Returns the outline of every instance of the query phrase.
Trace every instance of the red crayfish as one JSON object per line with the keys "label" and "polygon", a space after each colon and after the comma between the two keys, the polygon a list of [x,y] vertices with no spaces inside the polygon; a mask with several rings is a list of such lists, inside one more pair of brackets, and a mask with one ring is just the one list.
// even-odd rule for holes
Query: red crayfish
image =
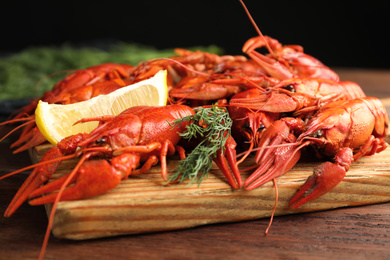
{"label": "red crayfish", "polygon": [[[89,134],[77,134],[65,138],[47,152],[38,164],[14,172],[0,178],[1,179],[27,169],[34,168],[11,202],[4,215],[9,218],[21,204],[28,199],[31,205],[39,205],[49,203],[54,203],[43,247],[41,253],[41,257],[45,249],[56,206],[59,201],[82,199],[102,194],[116,187],[122,180],[134,175],[146,173],[149,169],[160,161],[161,165],[161,172],[163,179],[167,180],[167,174],[166,157],[178,151],[181,158],[185,157],[184,149],[177,145],[181,137],[180,133],[184,131],[189,122],[182,122],[174,127],[175,120],[194,114],[194,110],[188,106],[180,105],[171,105],[162,107],[142,106],[132,107],[115,116],[104,116],[93,118],[81,119],[79,123],[91,121],[100,121],[99,126]],[[236,144],[232,138],[228,138],[225,146],[218,151],[214,160],[224,174],[231,185],[237,188],[241,187],[242,183],[235,159],[235,148]],[[77,164],[71,172],[47,184],[42,185],[51,179],[52,175],[63,160],[70,159],[76,157],[80,158]],[[143,165],[139,167],[142,161]]]}
{"label": "red crayfish", "polygon": [[259,144],[259,149],[256,156],[259,167],[252,173],[244,183],[244,187],[249,190],[253,189],[285,173],[294,166],[300,157],[300,150],[306,146],[313,146],[318,156],[328,158],[333,157],[333,163],[329,161],[323,163],[314,169],[314,173],[291,200],[289,206],[293,208],[297,208],[314,199],[328,192],[342,181],[352,162],[363,156],[369,156],[382,151],[389,145],[383,140],[387,133],[389,121],[386,110],[383,105],[376,97],[364,97],[351,100],[330,102],[322,107],[305,123],[302,119],[287,117],[274,122],[271,127],[266,129]]}
{"label": "red crayfish", "polygon": [[[252,190],[288,172],[300,159],[302,149],[312,147],[317,156],[328,160],[314,169],[314,173],[290,200],[289,206],[294,210],[330,191],[342,181],[352,162],[363,156],[369,156],[382,151],[389,145],[383,140],[387,133],[389,120],[383,104],[375,97],[366,97],[359,85],[349,81],[341,81],[336,73],[315,58],[303,52],[303,47],[296,45],[282,45],[276,39],[262,35],[242,1],[240,0],[259,35],[244,43],[243,52],[250,57],[226,55],[222,56],[198,51],[194,52],[176,48],[177,56],[146,61],[135,67],[128,65],[104,64],[78,71],[56,84],[50,92],[45,93],[41,99],[50,103],[67,104],[84,100],[100,94],[107,94],[116,89],[151,77],[162,69],[168,70],[169,100],[171,105],[163,107],[152,107],[142,106],[129,108],[118,115],[84,119],[77,122],[99,121],[99,126],[89,134],[78,134],[65,138],[47,152],[39,163],[2,177],[0,179],[27,169],[34,169],[11,202],[5,213],[7,217],[11,216],[19,206],[27,200],[34,206],[54,202],[54,210],[58,201],[81,199],[102,194],[115,187],[128,176],[147,173],[151,167],[160,162],[162,178],[168,181],[166,159],[177,151],[182,159],[186,157],[184,149],[179,144],[183,132],[190,123],[186,121],[175,126],[174,121],[195,114],[196,106],[208,106],[218,101],[219,106],[227,107],[232,120],[231,135],[226,131],[218,135],[226,138],[226,142],[215,154],[214,161],[226,178],[232,188]],[[15,152],[22,151],[42,143],[44,139],[35,125],[32,113],[36,105],[36,100],[20,112],[14,119],[7,122],[28,121],[20,138],[12,147],[21,146]],[[62,161],[76,157],[80,160],[71,172],[56,180],[47,183]],[[256,152],[252,174],[243,183],[238,166],[252,151]],[[237,140],[244,155],[238,162],[236,153]],[[265,46],[270,53],[264,56],[255,50]],[[208,126],[203,122],[198,122],[201,129]],[[248,148],[242,145],[245,141],[249,143]]]}
{"label": "red crayfish", "polygon": [[[122,179],[126,178],[131,174],[144,173],[160,159],[161,163],[165,165],[165,155],[174,153],[176,145],[180,138],[177,131],[182,131],[185,127],[185,123],[178,129],[172,130],[168,123],[176,119],[193,113],[192,109],[185,106],[176,105],[167,107],[133,107],[126,110],[117,116],[103,116],[99,118],[85,119],[81,121],[99,121],[100,125],[89,134],[78,134],[65,138],[47,152],[29,176],[16,195],[5,212],[5,216],[9,216],[27,199],[59,189],[65,183],[72,182],[76,184],[63,190],[60,200],[80,199],[101,194],[117,186]],[[80,161],[70,174],[39,188],[43,184],[51,178],[51,176],[62,161],[74,157],[81,157]],[[30,204],[42,204],[52,202],[56,199],[58,192],[34,199]],[[162,176],[166,179],[166,168],[162,165]],[[139,165],[140,161],[144,162],[142,168],[135,170]],[[102,169],[97,173],[96,168]]]}
{"label": "red crayfish", "polygon": [[[389,145],[384,141],[388,128],[388,118],[386,110],[381,102],[377,98],[367,97],[360,87],[356,83],[348,81],[340,81],[335,73],[315,59],[300,53],[299,48],[292,48],[296,51],[286,50],[274,39],[263,36],[256,26],[248,11],[246,10],[249,17],[259,32],[260,36],[247,42],[243,49],[249,51],[248,55],[261,65],[272,76],[281,79],[279,83],[264,90],[252,88],[234,95],[229,102],[229,111],[234,121],[232,132],[236,138],[241,137],[249,141],[250,145],[240,162],[244,160],[252,150],[257,150],[255,161],[257,169],[244,181],[244,189],[251,190],[288,172],[298,162],[303,147],[310,146],[314,148],[318,157],[333,158],[334,163],[327,161],[314,169],[314,173],[291,200],[289,204],[290,208],[297,208],[314,199],[328,192],[342,181],[352,162],[363,156],[369,156],[382,151]],[[270,50],[271,56],[267,57],[254,52],[255,48],[265,46]],[[286,54],[295,56],[296,60],[291,57],[287,58]],[[306,73],[300,69],[307,69]]]}
{"label": "red crayfish", "polygon": [[[42,135],[36,125],[34,113],[39,100],[47,102],[51,104],[69,104],[87,100],[98,95],[107,94],[117,89],[125,86],[129,84],[125,79],[129,76],[134,66],[122,64],[106,63],[83,69],[77,70],[63,79],[53,86],[52,90],[46,92],[40,97],[34,100],[29,104],[19,110],[17,115],[12,119],[1,124],[7,124],[26,121],[27,122],[14,129],[24,128],[18,140],[10,146],[13,148],[17,148],[14,153],[22,152],[47,141]],[[3,137],[1,141],[14,131]]]}
{"label": "red crayfish", "polygon": [[[259,35],[248,40],[243,47],[243,51],[262,67],[268,74],[277,79],[281,80],[300,77],[305,78],[307,77],[328,79],[338,81],[339,77],[336,73],[317,59],[303,52],[303,47],[298,45],[288,45],[284,46],[275,39],[264,35],[260,31],[242,0],[240,1],[246,12],[249,18]],[[269,52],[269,55],[263,55],[256,51],[256,48],[266,47]]]}
{"label": "red crayfish", "polygon": [[[38,164],[28,167],[34,169],[13,199],[5,213],[5,216],[11,216],[16,209],[27,199],[32,199],[29,204],[36,205],[51,203],[57,199],[64,200],[72,200],[85,198],[102,194],[118,185],[122,179],[126,178],[130,175],[136,175],[145,173],[160,160],[163,179],[167,180],[166,156],[175,153],[177,144],[181,138],[179,134],[185,130],[189,122],[184,122],[173,129],[172,125],[175,120],[194,114],[194,109],[184,105],[170,105],[161,107],[140,106],[132,107],[115,116],[106,116],[83,119],[79,123],[91,121],[100,121],[99,126],[89,134],[79,134],[67,137],[62,140],[47,152]],[[242,183],[235,159],[235,139],[229,138],[225,146],[226,153],[218,152],[215,161],[232,186],[236,188],[241,187]],[[40,186],[49,180],[61,161],[76,157],[81,158],[71,173],[41,187]],[[186,156],[181,146],[178,150],[181,158]],[[142,167],[138,169],[140,162],[144,162]],[[57,192],[52,192],[59,189],[61,195]],[[61,186],[68,187],[62,190]],[[98,172],[93,169],[99,168]],[[69,186],[72,182],[75,185]],[[27,168],[16,171],[19,172]],[[9,176],[17,172],[6,175]]]}

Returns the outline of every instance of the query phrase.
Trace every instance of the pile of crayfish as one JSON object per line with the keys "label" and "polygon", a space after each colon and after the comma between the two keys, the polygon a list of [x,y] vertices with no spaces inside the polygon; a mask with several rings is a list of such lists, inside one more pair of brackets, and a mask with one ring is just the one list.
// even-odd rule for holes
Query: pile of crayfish
{"label": "pile of crayfish", "polygon": [[[283,46],[277,40],[267,36],[258,36],[246,42],[242,50],[250,57],[222,55],[177,49],[177,56],[143,62],[136,66],[117,64],[103,64],[76,71],[56,84],[52,90],[22,109],[16,117],[8,122],[26,121],[20,137],[11,147],[19,147],[14,152],[20,152],[46,142],[35,123],[33,113],[38,100],[60,104],[68,104],[82,101],[152,77],[160,70],[168,70],[169,104],[163,107],[133,107],[123,111],[120,115],[81,120],[85,122],[92,120],[101,122],[99,126],[89,134],[82,133],[65,138],[49,151],[36,166],[11,203],[4,215],[10,216],[27,198],[32,206],[53,202],[59,194],[51,192],[59,189],[64,182],[68,182],[68,187],[62,192],[61,200],[74,200],[102,194],[118,185],[120,181],[130,175],[146,173],[151,167],[160,161],[162,170],[162,177],[167,181],[166,157],[178,150],[182,159],[186,157],[180,133],[185,131],[189,121],[172,128],[175,120],[195,114],[194,108],[214,105],[225,108],[233,123],[222,135],[229,135],[223,148],[216,152],[214,161],[226,177],[232,188],[251,190],[288,172],[299,161],[303,147],[311,146],[319,157],[330,159],[314,169],[314,173],[291,200],[290,207],[296,208],[328,192],[343,179],[352,162],[363,156],[368,156],[383,151],[388,146],[384,140],[388,126],[388,119],[385,108],[376,97],[366,97],[362,89],[354,82],[340,81],[338,75],[315,58],[304,53],[300,46]],[[80,157],[80,161],[70,175],[40,187],[47,182],[61,161],[73,157]],[[238,165],[255,152],[253,173],[243,182]],[[255,50],[262,47],[268,48],[269,54],[263,55]],[[242,156],[238,161],[237,150],[243,151]]]}
{"label": "pile of crayfish", "polygon": [[[75,200],[102,194],[118,185],[120,181],[132,175],[144,174],[153,166],[160,162],[162,178],[168,181],[167,158],[177,152],[184,161],[189,149],[181,139],[182,134],[192,122],[186,121],[175,125],[176,120],[195,115],[198,108],[215,106],[228,113],[233,124],[219,135],[226,137],[223,147],[218,149],[212,159],[222,172],[233,189],[252,190],[288,172],[300,159],[302,150],[310,147],[324,162],[314,169],[313,174],[292,198],[289,204],[290,208],[297,208],[328,192],[342,181],[352,162],[363,156],[370,156],[385,150],[388,145],[384,139],[388,128],[388,116],[382,103],[376,97],[367,97],[358,84],[350,81],[341,81],[337,73],[315,58],[305,53],[299,45],[282,45],[278,40],[264,35],[258,30],[259,36],[249,39],[243,46],[243,55],[219,55],[205,52],[176,49],[176,56],[145,61],[135,66],[123,64],[102,64],[75,71],[56,84],[53,89],[23,108],[15,117],[5,123],[25,122],[17,128],[23,128],[19,139],[10,148],[16,148],[15,153],[21,152],[41,144],[46,141],[35,124],[34,113],[38,100],[59,104],[68,104],[82,101],[152,77],[160,70],[166,70],[169,90],[168,105],[160,107],[132,107],[115,116],[82,119],[80,123],[93,120],[99,122],[99,126],[89,134],[81,133],[65,138],[47,152],[40,163],[30,167],[34,169],[15,196],[4,215],[11,216],[19,206],[27,200],[32,205],[39,205],[60,200]],[[80,158],[76,166],[69,174],[47,184],[61,161],[76,157]],[[253,162],[252,173],[243,181],[239,165],[250,157]],[[263,55],[258,49],[262,49],[267,52]],[[201,122],[197,122],[202,127],[207,127]]]}

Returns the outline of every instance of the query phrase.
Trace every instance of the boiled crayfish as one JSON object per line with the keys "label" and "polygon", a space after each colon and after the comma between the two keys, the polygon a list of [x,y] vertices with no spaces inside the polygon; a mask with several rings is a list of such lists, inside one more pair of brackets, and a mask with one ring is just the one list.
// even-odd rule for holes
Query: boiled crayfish
{"label": "boiled crayfish", "polygon": [[[89,134],[82,133],[67,137],[62,140],[45,154],[38,164],[17,171],[1,177],[1,179],[27,169],[34,168],[34,169],[18,191],[3,216],[10,217],[27,199],[31,205],[40,205],[50,203],[54,203],[51,213],[43,247],[40,255],[43,257],[56,207],[59,201],[74,200],[100,195],[114,188],[123,180],[132,175],[145,174],[149,169],[160,161],[162,178],[167,181],[167,172],[166,157],[178,151],[181,159],[185,159],[185,152],[183,148],[177,145],[181,137],[181,133],[187,128],[189,121],[183,121],[175,125],[176,120],[194,115],[195,111],[190,107],[183,105],[169,105],[160,107],[144,106],[138,106],[132,107],[115,116],[105,116],[83,119],[76,123],[99,121],[99,126]],[[226,130],[216,135],[226,137],[226,142],[217,150],[213,159],[233,187],[238,188],[242,186],[241,177],[235,159],[235,149],[236,143]],[[71,172],[54,181],[47,183],[61,162],[76,157],[80,160]],[[195,122],[200,124],[201,129],[205,127],[203,122]]]}
{"label": "boiled crayfish", "polygon": [[[47,102],[51,104],[69,104],[87,100],[96,96],[107,94],[117,89],[128,85],[129,83],[126,79],[130,74],[134,66],[124,64],[106,63],[77,70],[71,74],[67,75],[65,78],[54,85],[51,91],[45,92],[41,97],[34,99],[31,103],[20,109],[13,119],[2,123],[7,124],[19,122],[27,122],[16,128],[24,127],[19,139],[11,145],[11,148],[17,148],[14,153],[22,152],[47,141],[42,135],[35,123],[35,119],[34,112],[39,100]],[[7,135],[0,140],[1,141],[9,135]]]}
{"label": "boiled crayfish", "polygon": [[[166,156],[174,154],[178,149],[181,159],[185,157],[184,149],[177,147],[182,132],[187,128],[189,121],[185,121],[173,127],[172,126],[176,120],[193,115],[195,113],[193,109],[184,105],[171,105],[162,107],[142,106],[132,107],[115,116],[105,116],[83,119],[76,123],[99,121],[99,126],[89,134],[78,134],[64,138],[55,146],[48,151],[37,165],[30,167],[34,169],[15,196],[5,213],[7,217],[12,215],[21,204],[29,198],[31,205],[36,205],[52,203],[56,200],[73,200],[91,197],[104,193],[116,187],[121,181],[131,175],[145,174],[149,169],[160,161],[162,178],[167,181]],[[235,148],[236,144],[233,138],[227,136],[227,143],[218,150],[214,160],[224,174],[231,185],[236,188],[240,188],[242,183],[235,159]],[[41,187],[40,186],[51,179],[52,175],[62,161],[79,156],[79,162],[70,173]],[[139,169],[140,162],[144,163]]]}
{"label": "boiled crayfish", "polygon": [[326,193],[333,189],[338,183],[342,181],[352,162],[363,156],[369,156],[382,151],[389,145],[383,140],[387,133],[389,121],[385,107],[376,97],[364,97],[350,100],[330,102],[322,107],[305,123],[302,119],[287,117],[274,122],[265,132],[259,145],[259,149],[256,156],[259,167],[252,173],[244,183],[244,187],[249,190],[256,188],[269,181],[284,174],[296,164],[300,157],[300,150],[306,146],[312,146],[320,157],[333,158],[333,162],[327,161],[315,168],[313,174],[290,201],[289,206],[293,208],[297,208]]}
{"label": "boiled crayfish", "polygon": [[[193,114],[192,108],[199,105],[210,105],[217,101],[227,107],[233,120],[232,129],[232,136],[226,146],[227,161],[221,150],[216,161],[233,188],[240,188],[242,184],[237,164],[243,161],[253,150],[258,150],[255,161],[256,170],[244,183],[245,189],[252,189],[288,171],[299,159],[301,147],[316,144],[327,144],[328,150],[324,155],[338,155],[344,146],[355,152],[354,159],[386,149],[386,144],[383,140],[388,122],[386,112],[380,102],[366,96],[358,85],[349,81],[340,81],[337,74],[314,57],[304,53],[302,46],[292,45],[282,46],[277,40],[262,34],[242,1],[241,2],[259,35],[244,43],[243,52],[250,57],[225,55],[221,56],[205,52],[176,49],[177,56],[163,58],[142,62],[136,66],[112,64],[104,64],[77,71],[58,83],[41,98],[51,103],[61,103],[66,104],[88,99],[99,94],[106,94],[120,87],[152,77],[161,69],[168,70],[169,102],[174,105],[164,108],[152,108],[164,115],[160,119],[149,114],[149,109],[137,107],[127,110],[117,117],[106,117],[84,120],[97,120],[101,125],[89,135],[81,134],[64,139],[43,158],[46,163],[40,164],[33,172],[26,183],[45,172],[46,177],[31,186],[25,184],[12,203],[6,215],[11,215],[13,211],[31,195],[30,193],[50,178],[63,156],[81,157],[81,162],[71,174],[75,174],[89,165],[104,164],[113,171],[118,171],[116,161],[144,145],[149,146],[132,157],[134,162],[130,164],[123,162],[129,172],[122,174],[122,179],[136,172],[144,172],[157,162],[154,156],[159,153],[164,178],[166,179],[165,156],[177,142],[177,133],[158,126],[172,117],[176,119]],[[16,146],[27,141],[17,152],[44,142],[39,132],[32,130],[35,124],[30,124],[24,130]],[[373,124],[377,127],[382,124],[383,132],[367,130],[358,135],[364,137],[361,142],[351,141],[351,132],[356,137],[355,131],[361,131],[358,124]],[[235,152],[237,144],[234,139],[250,142],[244,157],[237,163]],[[339,125],[328,126],[323,122],[317,124],[323,127],[313,136],[314,121],[327,116],[327,122],[335,120]],[[343,110],[356,125],[339,120],[337,115],[332,113]],[[36,105],[34,101],[18,115],[16,120],[31,112]],[[360,148],[363,142],[370,141],[374,138],[370,152]],[[344,139],[336,135],[334,129],[349,129]],[[259,54],[255,49],[266,47],[270,54],[266,55]],[[163,144],[160,135],[169,136],[170,144]],[[92,157],[100,157],[111,158],[111,165],[104,159],[91,161]],[[35,195],[56,184],[51,184],[31,193]],[[134,170],[140,161],[147,160],[142,169]],[[365,119],[359,114],[368,112],[372,116]],[[319,137],[319,132],[325,132],[326,141]],[[161,143],[155,147],[150,149],[150,143]],[[30,202],[45,201],[44,197]],[[123,143],[122,137],[131,141]],[[173,110],[186,111],[178,114]],[[187,103],[190,107],[177,105]],[[336,147],[329,148],[330,143]],[[269,156],[273,152],[277,153]]]}
{"label": "boiled crayfish", "polygon": [[[83,122],[92,120],[101,122],[99,126],[89,134],[78,134],[65,138],[48,151],[27,179],[13,199],[4,215],[9,216],[27,199],[59,189],[65,183],[72,182],[76,184],[65,189],[60,200],[71,200],[89,197],[104,193],[118,185],[120,181],[132,174],[140,174],[147,171],[160,160],[162,165],[162,176],[166,180],[166,155],[174,153],[176,145],[181,137],[177,134],[185,129],[185,122],[177,130],[168,125],[176,119],[193,113],[192,109],[186,106],[176,105],[164,107],[133,107],[126,110],[117,116],[104,116],[100,118],[84,119]],[[79,162],[72,172],[57,180],[39,188],[43,184],[50,179],[52,174],[61,162],[70,157],[81,157]],[[53,193],[30,201],[31,204],[43,204],[53,202],[59,193]],[[141,161],[145,162],[142,168],[135,170]],[[95,172],[97,168],[101,169]]]}
{"label": "boiled crayfish", "polygon": [[[335,81],[339,81],[339,76],[332,70],[317,59],[303,52],[303,47],[298,45],[288,45],[284,46],[277,40],[268,36],[263,35],[246,7],[242,0],[240,2],[244,8],[249,18],[259,35],[248,40],[244,45],[242,50],[263,68],[271,76],[277,79],[282,80],[293,78],[304,78],[308,77],[313,78],[318,78],[329,79]],[[263,55],[256,51],[256,49],[266,47],[269,52],[269,55]]]}
{"label": "boiled crayfish", "polygon": [[[134,66],[126,65],[104,64],[78,71],[62,80],[41,98],[50,103],[66,104],[88,99],[99,94],[106,94],[116,89],[151,77],[163,69],[168,71],[169,105],[164,107],[132,107],[115,116],[84,119],[79,122],[99,121],[99,126],[89,134],[79,134],[63,139],[45,155],[40,163],[20,170],[34,169],[13,199],[5,213],[7,217],[12,215],[19,206],[27,200],[33,205],[85,198],[102,194],[115,187],[124,179],[132,175],[145,173],[154,165],[160,161],[162,177],[167,180],[166,158],[177,151],[183,160],[186,152],[178,144],[182,134],[191,121],[182,121],[181,125],[173,122],[195,115],[198,106],[208,107],[218,102],[218,107],[226,107],[233,125],[216,136],[225,138],[224,146],[217,149],[212,159],[222,172],[233,189],[252,190],[288,172],[300,160],[302,148],[312,147],[318,156],[328,160],[315,168],[313,174],[293,197],[288,205],[294,210],[330,191],[342,181],[352,162],[363,156],[369,156],[382,151],[389,145],[383,140],[387,133],[389,120],[383,104],[377,98],[367,97],[358,84],[348,81],[341,81],[335,72],[315,58],[303,52],[303,47],[296,45],[282,45],[276,40],[261,33],[242,1],[240,0],[259,35],[244,43],[243,52],[250,57],[211,54],[205,52],[176,49],[177,56],[146,61]],[[10,122],[29,121],[20,138],[13,146],[22,145],[16,152],[30,148],[43,142],[43,137],[35,126],[32,112],[36,105],[35,100]],[[61,161],[75,157],[80,158],[74,169],[68,174],[47,184]],[[243,181],[238,165],[256,150],[252,174]],[[200,120],[196,125],[202,129],[213,124]],[[236,148],[243,149],[243,157],[237,162]],[[256,49],[265,47],[269,53],[265,55],[258,53]],[[179,174],[173,181],[179,180],[185,174]]]}

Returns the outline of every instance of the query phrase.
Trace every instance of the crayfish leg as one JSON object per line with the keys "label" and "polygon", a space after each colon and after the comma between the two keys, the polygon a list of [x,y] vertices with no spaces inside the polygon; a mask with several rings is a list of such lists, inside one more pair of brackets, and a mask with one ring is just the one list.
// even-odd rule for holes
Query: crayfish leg
{"label": "crayfish leg", "polygon": [[151,168],[152,167],[158,163],[158,160],[157,156],[151,155],[147,160],[142,166],[141,168],[135,170],[130,174],[133,175],[139,175],[147,173]]}

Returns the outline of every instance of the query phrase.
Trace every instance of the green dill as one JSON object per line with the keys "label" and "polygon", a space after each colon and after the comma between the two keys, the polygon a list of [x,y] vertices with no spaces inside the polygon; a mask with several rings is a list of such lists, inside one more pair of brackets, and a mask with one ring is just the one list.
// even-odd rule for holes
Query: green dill
{"label": "green dill", "polygon": [[195,114],[181,118],[175,121],[174,126],[175,127],[185,122],[189,122],[184,132],[180,133],[181,137],[187,140],[195,139],[202,140],[184,160],[180,161],[178,166],[174,169],[175,173],[169,177],[169,182],[176,181],[180,182],[189,179],[191,184],[195,182],[201,183],[208,175],[209,171],[211,168],[213,159],[216,158],[218,150],[219,151],[223,152],[227,140],[231,134],[232,121],[226,108],[216,106],[212,106],[208,108],[195,108]]}

